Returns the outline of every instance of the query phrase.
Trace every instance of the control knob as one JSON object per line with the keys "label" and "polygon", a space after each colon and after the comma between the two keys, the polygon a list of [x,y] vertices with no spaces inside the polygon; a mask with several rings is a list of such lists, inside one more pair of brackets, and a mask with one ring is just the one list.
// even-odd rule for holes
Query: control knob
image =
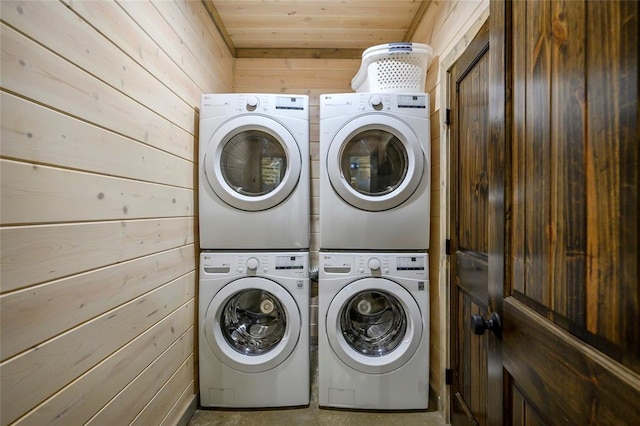
{"label": "control knob", "polygon": [[373,95],[369,100],[370,105],[377,111],[382,110],[383,106],[383,102],[380,96],[376,95]]}
{"label": "control knob", "polygon": [[247,99],[246,104],[246,109],[249,111],[255,111],[257,108],[259,104],[259,100],[258,98],[254,96],[251,96]]}
{"label": "control knob", "polygon": [[381,265],[381,263],[379,259],[375,258],[372,258],[368,260],[368,266],[372,271],[376,271],[380,269]]}
{"label": "control knob", "polygon": [[254,270],[254,271],[258,268],[259,264],[259,260],[257,258],[253,257],[252,257],[248,259],[246,265],[248,270]]}

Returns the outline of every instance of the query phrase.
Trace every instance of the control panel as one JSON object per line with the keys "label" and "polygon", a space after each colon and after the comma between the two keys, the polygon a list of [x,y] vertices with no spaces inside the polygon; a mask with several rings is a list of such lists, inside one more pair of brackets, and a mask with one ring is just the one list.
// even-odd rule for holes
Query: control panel
{"label": "control panel", "polygon": [[201,103],[200,120],[215,117],[217,118],[245,113],[263,114],[308,120],[308,96],[304,95],[251,94],[244,94],[203,94],[201,97]]}
{"label": "control panel", "polygon": [[202,253],[200,269],[202,274],[207,276],[216,275],[222,276],[235,275],[268,275],[306,278],[308,275],[308,256],[300,254],[262,254],[250,253],[246,254],[242,253],[233,254],[215,253]]}
{"label": "control panel", "polygon": [[404,94],[390,93],[363,93],[351,94],[334,94],[321,96],[321,118],[342,117],[346,115],[352,115],[369,112],[385,112],[422,117],[425,115],[425,110],[429,109],[429,95],[425,93],[408,93]]}
{"label": "control panel", "polygon": [[374,253],[370,254],[364,253],[347,254],[329,253],[320,253],[323,272],[327,274],[362,276],[381,276],[415,278],[428,279],[428,254],[424,253],[406,254],[384,254]]}

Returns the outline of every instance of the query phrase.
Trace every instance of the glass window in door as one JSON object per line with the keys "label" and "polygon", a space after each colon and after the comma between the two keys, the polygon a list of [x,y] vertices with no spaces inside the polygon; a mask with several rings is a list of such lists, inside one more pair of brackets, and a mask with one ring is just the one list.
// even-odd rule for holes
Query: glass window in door
{"label": "glass window in door", "polygon": [[283,306],[277,298],[268,291],[257,289],[248,289],[235,294],[224,306],[221,317],[222,334],[227,342],[233,349],[242,354],[252,356],[265,354],[277,346],[284,337],[286,328],[286,314]]}
{"label": "glass window in door", "polygon": [[400,186],[406,177],[408,166],[408,160],[407,153],[403,144],[395,135],[383,130],[375,129],[361,132],[354,136],[345,144],[341,157],[341,172],[347,183],[356,191],[367,196],[382,196],[390,193]]}
{"label": "glass window in door", "polygon": [[220,165],[222,174],[227,184],[238,193],[247,196],[260,196],[270,193],[278,187],[284,178],[287,167],[287,159],[285,150],[278,140],[271,135],[262,131],[253,130],[240,133],[229,139],[223,148]]}
{"label": "glass window in door", "polygon": [[400,301],[392,295],[382,291],[373,290],[359,292],[353,297],[349,299],[342,310],[340,317],[340,325],[343,336],[348,344],[356,351],[366,356],[377,357],[384,356],[397,348],[404,338],[407,330],[407,317],[404,309]]}

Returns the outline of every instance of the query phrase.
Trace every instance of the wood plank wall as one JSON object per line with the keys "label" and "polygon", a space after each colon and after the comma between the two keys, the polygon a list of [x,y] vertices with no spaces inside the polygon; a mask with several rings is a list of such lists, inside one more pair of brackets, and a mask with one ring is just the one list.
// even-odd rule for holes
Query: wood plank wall
{"label": "wood plank wall", "polygon": [[447,105],[447,92],[446,73],[448,69],[464,50],[484,21],[488,18],[489,0],[477,0],[471,1],[456,0],[444,2],[432,2],[415,32],[412,41],[430,44],[434,51],[434,57],[427,74],[426,91],[430,93],[431,111],[431,204],[430,259],[430,297],[431,301],[430,334],[430,384],[438,396],[439,410],[447,416],[448,410],[449,398],[445,381],[445,370],[448,366],[449,348],[448,326],[450,317],[447,292],[449,287],[448,258],[445,252],[445,240],[449,238],[448,199],[449,187],[449,152],[445,116]]}
{"label": "wood plank wall", "polygon": [[0,424],[175,424],[194,401],[197,377],[195,308],[197,243],[196,149],[199,99],[202,92],[233,92],[233,60],[201,2],[48,1],[26,2],[3,0],[1,6],[1,225],[0,366],[1,388]]}

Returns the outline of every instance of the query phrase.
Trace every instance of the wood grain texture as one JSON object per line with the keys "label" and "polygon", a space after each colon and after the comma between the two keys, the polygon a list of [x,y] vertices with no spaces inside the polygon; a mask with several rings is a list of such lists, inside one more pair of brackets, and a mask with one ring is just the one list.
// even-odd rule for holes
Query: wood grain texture
{"label": "wood grain texture", "polygon": [[103,176],[85,172],[68,171],[50,167],[4,160],[0,162],[1,191],[0,200],[1,204],[0,213],[5,224],[18,224],[51,223],[124,219],[139,219],[153,217],[181,217],[194,215],[194,191],[189,189]]}
{"label": "wood grain texture", "polygon": [[68,424],[118,416],[124,425],[133,421],[175,424],[195,399],[194,346],[197,226],[195,181],[198,110],[201,92],[233,92],[233,60],[201,2],[122,2],[116,1],[90,2],[70,0],[39,2],[9,1],[2,2],[1,44],[1,165],[2,181],[0,239],[2,245],[0,277],[1,376],[0,424]]}
{"label": "wood grain texture", "polygon": [[[0,296],[0,329],[2,333],[1,360],[6,359],[43,342],[99,315],[133,299],[195,269],[194,250],[192,246],[185,246],[137,258],[58,280],[48,282],[42,285]],[[19,316],[23,321],[10,321]]]}
{"label": "wood grain texture", "polygon": [[195,166],[193,162],[70,116],[2,91],[0,98],[2,105],[1,138],[0,153],[2,157],[34,164],[40,164],[75,170],[193,189],[195,185],[193,177]]}
{"label": "wood grain texture", "polygon": [[[640,289],[634,284],[638,282],[638,152],[638,51],[628,46],[637,44],[638,12],[634,2],[554,2],[514,2],[514,31],[513,70],[519,77],[514,80],[514,151],[513,258],[513,288],[541,307],[540,312],[618,359],[625,359],[640,372],[640,329],[637,319],[640,315]],[[616,28],[602,37],[592,28]]]}
{"label": "wood grain texture", "polygon": [[57,337],[5,362],[0,365],[0,380],[3,396],[3,421],[12,422],[46,399],[60,388],[73,381],[108,356],[138,336],[195,296],[195,271],[165,285],[79,326],[70,332]]}
{"label": "wood grain texture", "polygon": [[487,54],[483,54],[473,66],[472,72],[460,74],[456,83],[457,99],[459,104],[456,108],[457,119],[455,123],[458,134],[457,142],[458,164],[457,172],[458,197],[457,206],[458,248],[485,254],[488,252],[488,174],[487,161],[489,136],[488,127],[488,71],[489,63]]}
{"label": "wood grain texture", "polygon": [[638,209],[640,150],[639,144],[640,106],[638,99],[640,58],[638,51],[640,8],[637,2],[587,3],[587,26],[613,29],[602,37],[592,36],[587,40],[593,48],[587,52],[587,120],[588,126],[586,161],[587,194],[586,207],[588,261],[586,266],[587,330],[623,347],[627,359],[633,362],[635,371],[640,372],[640,289],[638,285],[640,274],[638,267],[640,255]]}
{"label": "wood grain texture", "polygon": [[174,125],[151,110],[134,101],[124,93],[115,89],[87,73],[3,24],[2,29],[2,86],[7,90],[82,119],[104,128],[117,129],[119,133],[189,160],[193,160],[194,147],[192,134]]}
{"label": "wood grain texture", "polygon": [[[114,88],[124,92],[143,105],[154,105],[153,111],[189,133],[194,134],[194,108],[179,97],[131,58],[122,54],[119,47],[91,28],[90,24],[81,19],[61,2],[16,2],[8,1],[3,6],[3,20],[13,28],[29,35],[35,41],[82,68],[87,72]],[[49,37],[53,31],[57,37]],[[45,21],[49,25],[41,25]]]}
{"label": "wood grain texture", "polygon": [[[18,424],[23,425],[59,424],[64,425],[76,422],[85,422],[114,397],[138,375],[160,356],[166,357],[165,352],[180,339],[193,339],[184,333],[193,333],[189,320],[195,314],[194,301],[191,300],[163,319],[80,377],[73,385],[67,386],[20,419]],[[174,393],[173,400],[177,397]]]}
{"label": "wood grain texture", "polygon": [[[640,419],[640,376],[621,366],[590,347],[529,310],[511,297],[504,304],[504,327],[505,365],[527,400],[543,418],[545,423],[564,424],[626,424],[631,419]],[[576,367],[585,374],[576,374]],[[569,393],[566,389],[575,390]]]}
{"label": "wood grain texture", "polygon": [[2,268],[0,272],[2,284],[0,288],[3,293],[90,270],[177,247],[193,244],[195,224],[193,217],[169,219],[152,219],[124,221],[93,222],[36,226],[20,226],[0,228],[0,236]]}
{"label": "wood grain texture", "polygon": [[255,49],[325,48],[363,49],[376,44],[402,41],[413,33],[413,28],[430,1],[400,0],[394,2],[353,0],[341,1],[319,1],[309,2],[287,1],[269,2],[251,1],[203,0],[211,5],[219,17],[218,23],[228,35],[229,44],[239,51],[246,48]]}
{"label": "wood grain texture", "polygon": [[508,170],[503,193],[507,197],[504,212],[508,235],[502,244],[509,257],[496,250],[496,262],[506,274],[504,284],[497,278],[495,288],[504,326],[501,350],[507,387],[504,412],[517,424],[521,418],[532,424],[628,424],[639,417],[640,385],[640,315],[638,207],[639,110],[638,85],[640,62],[637,48],[640,4],[628,1],[495,2],[491,14],[501,26],[491,35],[504,46],[506,65],[495,77],[507,81],[503,88],[496,87],[495,98],[507,100],[495,112],[513,120],[513,132],[496,129],[498,150],[507,152],[503,167],[494,171]]}

